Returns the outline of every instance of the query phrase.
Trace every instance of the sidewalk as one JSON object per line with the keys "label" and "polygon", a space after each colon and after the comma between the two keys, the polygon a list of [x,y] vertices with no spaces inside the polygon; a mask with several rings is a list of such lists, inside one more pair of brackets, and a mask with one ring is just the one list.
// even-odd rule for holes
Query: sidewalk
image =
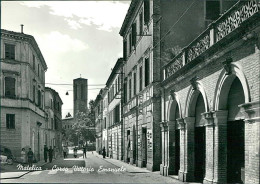
{"label": "sidewalk", "polygon": [[[2,165],[1,163],[0,173],[1,171],[0,178],[1,179],[12,179],[19,178],[28,173],[33,171],[35,170],[20,170],[19,171],[18,166],[20,163],[14,163],[11,165]],[[48,163],[43,160],[40,161],[36,163],[33,163],[33,168],[38,168],[43,166]],[[29,165],[27,164],[24,166],[26,167]],[[52,159],[55,160],[60,159],[58,158],[56,159]]]}
{"label": "sidewalk", "polygon": [[[111,163],[112,164],[116,166],[120,167],[124,166],[122,167],[126,168],[126,171],[130,173],[148,173],[152,172],[150,171],[145,168],[136,167],[136,166],[129,164],[119,160],[108,158],[110,157],[106,157],[104,160]],[[96,157],[103,158],[103,157],[104,156],[100,155],[94,151],[93,153]]]}

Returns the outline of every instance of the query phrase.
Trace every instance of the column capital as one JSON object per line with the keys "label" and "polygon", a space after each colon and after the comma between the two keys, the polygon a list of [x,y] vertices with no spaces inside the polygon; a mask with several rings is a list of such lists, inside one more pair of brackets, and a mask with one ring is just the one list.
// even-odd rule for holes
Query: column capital
{"label": "column capital", "polygon": [[178,127],[178,128],[182,129],[186,128],[185,127],[184,119],[183,118],[179,118],[177,119],[176,119]]}
{"label": "column capital", "polygon": [[252,123],[256,122],[254,121],[259,121],[260,117],[260,101],[255,101],[257,102],[252,102],[246,103],[239,105],[241,111],[244,116],[246,122],[251,124]]}
{"label": "column capital", "polygon": [[184,120],[185,127],[187,130],[190,126],[190,128],[194,127],[195,119],[195,117],[187,117],[183,118]]}
{"label": "column capital", "polygon": [[226,110],[220,110],[218,111],[214,111],[212,112],[214,121],[214,124],[215,126],[222,125],[226,124],[228,115],[228,111]]}
{"label": "column capital", "polygon": [[168,130],[168,125],[167,121],[163,121],[161,122],[160,123],[161,131],[164,132]]}
{"label": "column capital", "polygon": [[214,121],[213,114],[212,112],[205,112],[201,114],[205,120],[205,126],[213,126],[214,125]]}

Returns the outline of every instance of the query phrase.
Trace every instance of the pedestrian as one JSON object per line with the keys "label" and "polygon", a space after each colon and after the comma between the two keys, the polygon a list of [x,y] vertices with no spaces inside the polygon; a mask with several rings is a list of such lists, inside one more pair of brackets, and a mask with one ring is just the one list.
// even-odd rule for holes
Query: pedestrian
{"label": "pedestrian", "polygon": [[87,149],[85,145],[83,148],[83,158],[86,158],[86,151]]}
{"label": "pedestrian", "polygon": [[21,162],[23,166],[24,166],[24,165],[26,162],[26,155],[25,148],[22,148],[21,155]]}
{"label": "pedestrian", "polygon": [[51,164],[53,157],[53,150],[51,146],[50,147],[48,151],[49,155],[49,161]]}
{"label": "pedestrian", "polygon": [[104,146],[102,152],[102,153],[104,159],[106,155],[106,150]]}
{"label": "pedestrian", "polygon": [[44,158],[45,162],[47,162],[47,158],[48,150],[47,145],[44,145]]}
{"label": "pedestrian", "polygon": [[69,149],[67,145],[66,147],[66,158],[67,158],[69,154]]}
{"label": "pedestrian", "polygon": [[74,158],[77,158],[77,150],[76,146],[73,150],[74,152]]}
{"label": "pedestrian", "polygon": [[66,158],[66,154],[67,154],[66,150],[66,146],[64,146],[63,149],[63,154],[64,158]]}
{"label": "pedestrian", "polygon": [[28,159],[29,167],[32,167],[33,159],[34,154],[31,149],[30,147],[29,150],[27,154]]}

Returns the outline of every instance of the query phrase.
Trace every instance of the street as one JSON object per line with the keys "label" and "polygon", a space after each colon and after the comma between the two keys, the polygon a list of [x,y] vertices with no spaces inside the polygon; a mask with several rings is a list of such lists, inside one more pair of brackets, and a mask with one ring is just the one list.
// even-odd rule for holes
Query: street
{"label": "street", "polygon": [[124,167],[123,161],[121,167],[115,165],[102,158],[95,153],[87,152],[87,159],[83,159],[82,154],[79,154],[79,158],[73,158],[71,153],[67,159],[60,158],[51,163],[42,166],[42,170],[38,171],[34,171],[30,172],[19,178],[15,179],[4,179],[0,182],[5,183],[44,183],[177,183],[183,183],[179,181],[168,177],[164,177],[159,174],[159,172],[142,172],[140,168],[136,168],[133,166]]}

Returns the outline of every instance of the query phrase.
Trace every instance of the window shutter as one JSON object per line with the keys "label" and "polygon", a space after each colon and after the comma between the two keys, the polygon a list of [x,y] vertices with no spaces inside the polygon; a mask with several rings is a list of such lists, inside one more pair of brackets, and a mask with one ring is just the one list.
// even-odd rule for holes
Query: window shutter
{"label": "window shutter", "polygon": [[136,23],[133,23],[132,26],[132,44],[135,48],[136,44],[136,34],[137,36],[136,29]]}
{"label": "window shutter", "polygon": [[144,20],[145,24],[148,24],[150,19],[150,0],[144,0]]}
{"label": "window shutter", "polygon": [[124,61],[126,61],[127,55],[127,41],[124,41],[123,44],[123,57]]}

